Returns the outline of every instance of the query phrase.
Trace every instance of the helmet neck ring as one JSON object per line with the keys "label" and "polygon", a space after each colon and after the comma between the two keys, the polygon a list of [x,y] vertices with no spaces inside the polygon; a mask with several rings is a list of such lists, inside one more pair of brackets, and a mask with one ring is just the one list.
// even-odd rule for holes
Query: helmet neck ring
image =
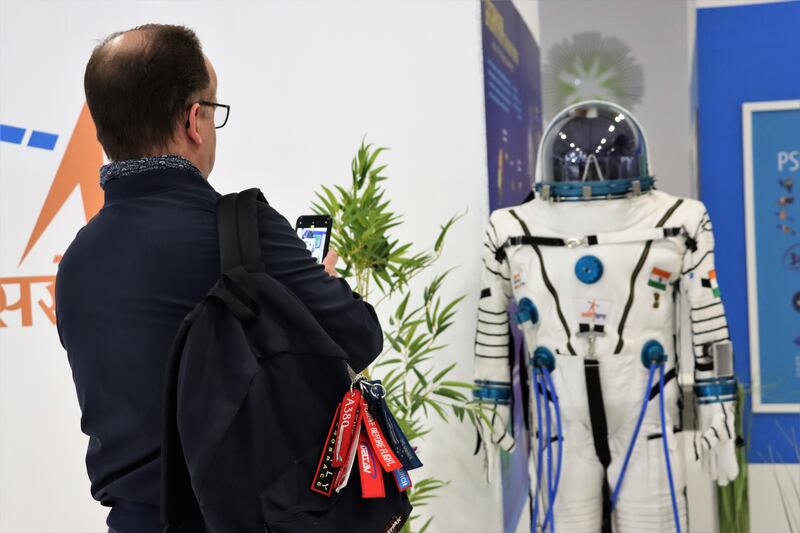
{"label": "helmet neck ring", "polygon": [[655,180],[653,176],[644,176],[642,177],[601,181],[573,181],[550,183],[535,183],[535,190],[543,200],[559,202],[564,201],[581,201],[602,200],[636,196],[646,193],[653,189]]}

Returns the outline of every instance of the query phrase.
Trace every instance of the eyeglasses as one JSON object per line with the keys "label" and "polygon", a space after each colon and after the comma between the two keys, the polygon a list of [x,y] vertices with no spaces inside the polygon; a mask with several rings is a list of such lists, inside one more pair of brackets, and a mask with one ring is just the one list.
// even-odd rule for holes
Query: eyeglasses
{"label": "eyeglasses", "polygon": [[[200,100],[202,101],[192,102],[204,106],[209,106],[214,108],[214,124],[216,129],[224,127],[227,123],[230,111],[230,105]],[[188,128],[190,124],[187,116],[186,127]]]}

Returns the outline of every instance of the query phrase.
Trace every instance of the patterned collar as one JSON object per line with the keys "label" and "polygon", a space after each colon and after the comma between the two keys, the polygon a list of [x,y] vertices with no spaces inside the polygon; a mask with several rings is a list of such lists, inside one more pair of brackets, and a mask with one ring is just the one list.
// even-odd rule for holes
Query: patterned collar
{"label": "patterned collar", "polygon": [[137,175],[144,172],[161,169],[170,169],[185,170],[204,178],[201,172],[189,161],[181,156],[173,155],[162,155],[144,158],[115,161],[101,167],[100,172],[100,184],[103,189],[109,181],[119,178]]}

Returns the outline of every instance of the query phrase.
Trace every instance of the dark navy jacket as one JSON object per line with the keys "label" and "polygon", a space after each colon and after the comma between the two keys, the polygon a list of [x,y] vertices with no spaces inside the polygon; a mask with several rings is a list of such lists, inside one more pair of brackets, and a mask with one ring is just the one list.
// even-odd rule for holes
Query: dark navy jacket
{"label": "dark navy jacket", "polygon": [[[188,171],[168,169],[145,172],[108,181],[105,187],[105,204],[99,213],[80,231],[60,262],[56,288],[58,331],[69,358],[82,415],[82,431],[90,437],[86,459],[93,497],[112,508],[107,524],[122,533],[160,531],[157,507],[159,503],[162,383],[165,361],[179,323],[215,283],[220,273],[215,207],[219,196],[205,179]],[[372,307],[355,294],[343,280],[330,278],[312,257],[287,221],[270,206],[259,210],[259,232],[267,272],[290,289],[306,305],[325,330],[354,360],[372,361],[382,348],[382,330]]]}

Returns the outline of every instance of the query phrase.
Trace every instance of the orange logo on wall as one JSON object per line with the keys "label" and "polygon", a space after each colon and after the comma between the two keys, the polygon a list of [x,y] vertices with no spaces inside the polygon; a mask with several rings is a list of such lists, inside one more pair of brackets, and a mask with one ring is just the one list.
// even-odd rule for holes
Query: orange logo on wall
{"label": "orange logo on wall", "polygon": [[[103,194],[99,184],[98,170],[103,161],[102,148],[96,138],[96,130],[87,105],[84,104],[48,193],[18,264],[23,262],[72,193],[78,188],[82,199],[86,221],[90,220],[100,209],[103,203]],[[35,293],[44,293],[45,298],[37,299],[36,303],[53,325],[56,321],[54,296],[55,286],[55,275],[0,278],[0,328],[8,327],[1,316],[4,311],[18,311],[20,315],[20,324],[24,327],[32,326]],[[10,303],[4,286],[16,286],[17,300]],[[54,257],[54,263],[58,263],[61,256]]]}

